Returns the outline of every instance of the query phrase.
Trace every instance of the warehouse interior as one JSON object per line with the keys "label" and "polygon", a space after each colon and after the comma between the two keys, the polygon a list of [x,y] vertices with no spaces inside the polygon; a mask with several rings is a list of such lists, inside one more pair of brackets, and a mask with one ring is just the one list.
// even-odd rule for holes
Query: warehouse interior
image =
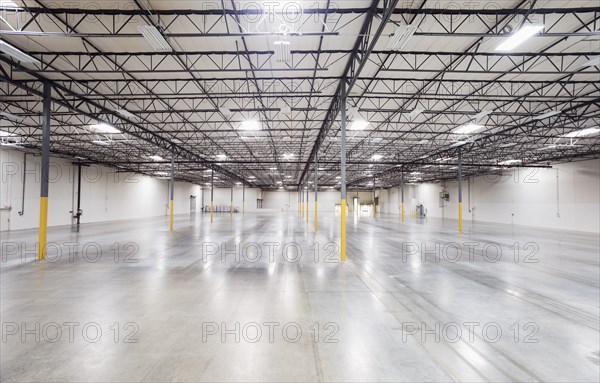
{"label": "warehouse interior", "polygon": [[128,0],[92,1],[0,0],[0,322],[0,382],[515,382],[598,382],[600,377],[600,9],[598,1],[536,0],[473,1],[427,0],[175,0]]}

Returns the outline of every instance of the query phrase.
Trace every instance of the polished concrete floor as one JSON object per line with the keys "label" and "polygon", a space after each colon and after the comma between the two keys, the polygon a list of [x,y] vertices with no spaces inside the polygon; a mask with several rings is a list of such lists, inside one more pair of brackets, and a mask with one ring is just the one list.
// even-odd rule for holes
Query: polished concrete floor
{"label": "polished concrete floor", "polygon": [[598,235],[487,224],[466,225],[463,235],[457,235],[454,221],[408,219],[404,226],[396,216],[350,217],[348,227],[348,262],[338,264],[339,219],[331,213],[322,213],[318,233],[294,212],[238,215],[220,214],[211,225],[206,215],[176,217],[174,233],[168,232],[166,218],[83,225],[78,234],[69,228],[50,228],[48,239],[54,243],[47,262],[33,262],[36,231],[1,233],[3,257],[1,265],[1,309],[2,331],[0,377],[2,381],[101,381],[105,382],[174,381],[400,381],[421,382],[442,381],[525,381],[596,382],[600,380],[599,296],[600,280]]}

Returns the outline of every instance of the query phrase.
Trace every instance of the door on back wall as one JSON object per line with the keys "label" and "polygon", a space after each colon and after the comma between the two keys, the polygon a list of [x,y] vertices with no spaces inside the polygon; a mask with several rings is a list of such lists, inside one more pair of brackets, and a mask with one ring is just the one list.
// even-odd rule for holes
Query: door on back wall
{"label": "door on back wall", "polygon": [[191,195],[190,198],[190,213],[192,214],[196,213],[196,205],[197,207],[196,197],[195,195]]}

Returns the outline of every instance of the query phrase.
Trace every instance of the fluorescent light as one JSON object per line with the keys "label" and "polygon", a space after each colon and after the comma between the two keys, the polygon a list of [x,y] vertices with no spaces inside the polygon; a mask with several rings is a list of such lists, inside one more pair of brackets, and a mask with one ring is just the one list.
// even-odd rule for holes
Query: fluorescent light
{"label": "fluorescent light", "polygon": [[3,40],[0,40],[0,52],[5,54],[21,62],[30,63],[39,63],[39,60],[36,59],[15,47]]}
{"label": "fluorescent light", "polygon": [[258,121],[254,120],[251,120],[247,121],[242,121],[239,127],[240,130],[246,130],[253,131],[260,130],[261,128],[260,124]]}
{"label": "fluorescent light", "polygon": [[390,38],[390,39],[386,45],[385,49],[395,50],[399,50],[403,49],[411,37],[413,36],[417,29],[417,27],[412,25],[399,25],[394,34]]}
{"label": "fluorescent light", "polygon": [[507,160],[497,163],[500,165],[510,165],[520,163],[522,162],[522,160],[514,159],[510,159],[512,160]]}
{"label": "fluorescent light", "polygon": [[165,160],[160,156],[156,155],[149,155],[151,156],[147,156],[151,159],[155,161],[161,161]]}
{"label": "fluorescent light", "polygon": [[541,148],[535,149],[538,150],[543,150],[556,149],[557,147],[557,145],[551,144],[552,145],[548,145]]}
{"label": "fluorescent light", "polygon": [[135,115],[128,111],[129,110],[123,109],[117,109],[116,112],[120,115],[124,117],[132,119],[135,118]]}
{"label": "fluorescent light", "polygon": [[412,119],[413,119],[425,111],[425,109],[419,108],[415,108],[414,110],[409,113],[408,112],[408,116]]}
{"label": "fluorescent light", "polygon": [[5,131],[0,130],[0,137],[9,137],[13,136],[13,134]]}
{"label": "fluorescent light", "polygon": [[559,114],[563,112],[559,110],[555,110],[557,111],[552,111],[539,115],[532,117],[535,120],[540,120],[551,117]]}
{"label": "fluorescent light", "polygon": [[484,128],[482,127],[484,126],[476,124],[470,123],[469,124],[465,124],[454,130],[454,133],[459,134],[470,134],[480,130]]}
{"label": "fluorescent light", "polygon": [[153,173],[158,176],[166,176],[170,174],[168,173],[163,171],[160,171]]}
{"label": "fluorescent light", "polygon": [[600,55],[593,58],[581,65],[583,66],[580,67],[590,67],[599,66],[600,64]]}
{"label": "fluorescent light", "polygon": [[372,160],[376,160],[375,161],[379,160],[383,158],[383,155],[379,154],[376,154],[372,156]]}
{"label": "fluorescent light", "polygon": [[288,41],[283,40],[279,40],[274,42],[276,61],[279,62],[287,62],[291,61],[290,46],[290,42]]}
{"label": "fluorescent light", "polygon": [[21,122],[23,119],[23,117],[17,116],[8,112],[0,111],[0,116],[2,116],[8,119],[9,120],[16,122]]}
{"label": "fluorescent light", "polygon": [[600,132],[600,128],[596,127],[591,127],[593,128],[587,128],[571,132],[565,135],[564,137],[575,138],[587,136],[595,134],[599,132]]}
{"label": "fluorescent light", "polygon": [[351,130],[362,130],[369,126],[369,122],[364,120],[358,120],[356,121],[352,121],[349,126],[348,129]]}
{"label": "fluorescent light", "polygon": [[148,25],[144,25],[142,26],[138,26],[138,30],[152,47],[155,51],[160,52],[171,52],[172,48],[164,37],[161,33],[156,27]]}
{"label": "fluorescent light", "polygon": [[99,123],[94,125],[90,125],[89,128],[99,133],[116,134],[121,133],[121,131],[115,127],[109,124],[105,123]]}
{"label": "fluorescent light", "polygon": [[287,158],[293,158],[295,155],[292,153],[286,153],[282,155],[284,156],[282,157]]}
{"label": "fluorescent light", "polygon": [[109,142],[101,140],[94,140],[91,142],[99,145],[108,146],[109,144]]}
{"label": "fluorescent light", "polygon": [[7,0],[4,0],[0,1],[0,9],[9,9],[11,10],[20,9],[14,1]]}
{"label": "fluorescent light", "polygon": [[499,51],[510,51],[517,47],[525,41],[539,32],[544,28],[544,25],[525,25],[515,32],[509,37],[501,44],[494,50]]}
{"label": "fluorescent light", "polygon": [[415,171],[416,172],[412,172],[409,174],[414,175],[420,175],[423,173],[419,172]]}
{"label": "fluorescent light", "polygon": [[227,158],[227,155],[225,154],[219,154],[215,156],[217,157],[216,158],[223,160]]}
{"label": "fluorescent light", "polygon": [[505,143],[498,145],[500,148],[504,148],[511,147],[517,145],[517,143],[513,143],[515,142],[511,143]]}
{"label": "fluorescent light", "polygon": [[492,111],[486,110],[484,110],[477,114],[470,119],[476,122],[477,122],[486,116],[492,113]]}

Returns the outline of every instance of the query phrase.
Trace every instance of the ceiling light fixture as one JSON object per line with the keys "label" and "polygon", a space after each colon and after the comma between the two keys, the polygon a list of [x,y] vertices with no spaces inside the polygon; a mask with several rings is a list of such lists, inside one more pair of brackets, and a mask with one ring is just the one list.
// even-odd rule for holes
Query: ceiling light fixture
{"label": "ceiling light fixture", "polygon": [[8,132],[0,130],[0,137],[10,137],[14,135],[13,133]]}
{"label": "ceiling light fixture", "polygon": [[247,120],[249,121],[244,121],[240,123],[239,129],[241,130],[254,131],[261,130],[261,126],[259,122],[255,120]]}
{"label": "ceiling light fixture", "polygon": [[23,119],[23,117],[17,116],[13,114],[8,112],[0,111],[0,116],[2,116],[9,120],[16,122],[21,122]]}
{"label": "ceiling light fixture", "polygon": [[514,159],[509,159],[511,160],[507,160],[497,163],[500,165],[510,165],[520,163],[522,162],[522,160]]}
{"label": "ceiling light fixture", "polygon": [[587,128],[571,132],[565,135],[564,137],[575,138],[583,137],[599,133],[600,132],[600,128],[598,127],[593,127],[591,128]]}
{"label": "ceiling light fixture", "polygon": [[30,63],[41,63],[37,59],[29,55],[17,48],[7,42],[3,40],[0,40],[0,52],[5,54],[21,62]]}
{"label": "ceiling light fixture", "polygon": [[90,125],[89,128],[94,131],[98,133],[115,134],[121,133],[121,131],[115,127],[109,124],[105,123],[97,123],[99,124]]}
{"label": "ceiling light fixture", "polygon": [[135,118],[135,115],[128,111],[129,110],[123,109],[117,109],[116,112],[120,115],[127,118],[131,119]]}
{"label": "ceiling light fixture", "polygon": [[384,156],[380,154],[376,154],[372,156],[371,159],[377,161],[382,159],[383,157]]}
{"label": "ceiling light fixture", "polygon": [[151,159],[154,161],[164,161],[164,160],[161,156],[155,155],[151,155],[147,157]]}
{"label": "ceiling light fixture", "polygon": [[347,129],[356,131],[359,130],[363,130],[367,127],[368,127],[370,123],[368,121],[364,120],[355,120],[357,121],[352,121]]}
{"label": "ceiling light fixture", "polygon": [[286,63],[291,61],[290,46],[290,42],[285,40],[279,40],[274,42],[276,61],[279,62],[286,62]]}
{"label": "ceiling light fixture", "polygon": [[492,111],[486,110],[484,110],[477,114],[470,119],[476,122],[477,122],[486,116],[492,113]]}
{"label": "ceiling light fixture", "polygon": [[503,43],[496,47],[495,51],[510,51],[520,45],[525,41],[539,32],[544,29],[544,25],[525,25],[508,37]]}
{"label": "ceiling light fixture", "polygon": [[216,155],[216,158],[222,160],[226,159],[227,157],[227,155],[225,154],[220,154]]}
{"label": "ceiling light fixture", "polygon": [[108,146],[109,144],[109,142],[108,141],[98,140],[93,140],[92,143],[93,143],[104,146]]}
{"label": "ceiling light fixture", "polygon": [[535,120],[540,120],[554,116],[559,114],[563,112],[559,110],[554,110],[556,111],[552,111],[539,115],[538,115],[531,117]]}
{"label": "ceiling light fixture", "polygon": [[408,117],[411,119],[413,119],[425,111],[424,109],[420,108],[416,108],[409,113],[408,112]]}
{"label": "ceiling light fixture", "polygon": [[484,126],[476,124],[470,123],[461,126],[453,131],[455,132],[453,133],[460,134],[470,134],[480,130],[484,128],[482,127]]}
{"label": "ceiling light fixture", "polygon": [[600,66],[600,55],[591,59],[583,64],[582,65],[581,67],[589,67]]}
{"label": "ceiling light fixture", "polygon": [[401,50],[405,47],[407,43],[417,30],[417,27],[412,25],[400,25],[391,37],[386,45],[385,49],[394,50]]}
{"label": "ceiling light fixture", "polygon": [[138,30],[152,47],[155,51],[160,52],[170,52],[173,50],[166,39],[162,34],[156,27],[149,25],[141,25],[143,26],[138,26]]}

